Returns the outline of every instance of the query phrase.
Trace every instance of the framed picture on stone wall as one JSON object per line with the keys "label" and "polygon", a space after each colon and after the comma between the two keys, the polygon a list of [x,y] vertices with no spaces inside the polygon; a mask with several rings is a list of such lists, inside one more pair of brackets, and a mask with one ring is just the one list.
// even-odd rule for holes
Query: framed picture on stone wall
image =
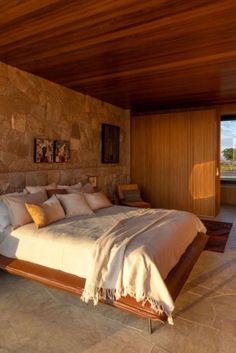
{"label": "framed picture on stone wall", "polygon": [[70,162],[70,143],[69,141],[61,140],[57,140],[55,141],[54,142],[54,161],[57,163],[66,163]]}
{"label": "framed picture on stone wall", "polygon": [[102,163],[119,163],[119,145],[120,131],[120,127],[108,124],[102,124]]}
{"label": "framed picture on stone wall", "polygon": [[34,141],[34,162],[37,163],[51,163],[53,162],[54,154],[54,144],[53,140],[49,139],[35,138]]}

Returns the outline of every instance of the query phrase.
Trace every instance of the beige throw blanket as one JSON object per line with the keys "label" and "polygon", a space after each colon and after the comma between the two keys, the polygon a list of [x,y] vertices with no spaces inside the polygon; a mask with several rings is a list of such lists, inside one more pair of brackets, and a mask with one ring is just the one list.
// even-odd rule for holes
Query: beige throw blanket
{"label": "beige throw blanket", "polygon": [[[164,252],[169,248],[169,252],[164,255],[174,258],[173,268],[182,254],[195,237],[198,231],[204,231],[204,227],[198,218],[190,213],[171,210],[144,210],[140,215],[118,221],[110,230],[106,232],[96,241],[93,256],[92,270],[87,278],[82,297],[83,301],[87,302],[91,299],[96,305],[99,299],[108,299],[117,300],[122,296],[130,295],[138,301],[149,302],[152,308],[157,312],[167,314],[169,323],[173,323],[171,314],[174,308],[174,304],[163,279],[156,265],[156,254]],[[171,239],[171,233],[178,234],[175,230],[178,224],[183,224],[188,225],[186,232],[190,232],[182,239]],[[136,237],[135,244],[132,249],[132,240]],[[175,254],[173,257],[172,241]],[[181,243],[181,249],[179,243]]]}

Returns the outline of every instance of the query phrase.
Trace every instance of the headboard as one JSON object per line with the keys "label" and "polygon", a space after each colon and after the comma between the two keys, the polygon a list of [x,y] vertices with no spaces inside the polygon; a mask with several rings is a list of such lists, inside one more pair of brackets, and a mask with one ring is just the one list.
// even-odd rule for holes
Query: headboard
{"label": "headboard", "polygon": [[119,183],[128,183],[128,177],[126,168],[122,166],[109,167],[109,171],[107,167],[90,168],[70,169],[39,170],[33,171],[16,172],[0,173],[0,194],[11,193],[9,192],[21,191],[27,186],[47,185],[53,182],[64,185],[71,185],[76,183],[80,181],[84,183],[88,182],[88,176],[97,176],[98,187],[109,195],[113,195],[116,185]]}

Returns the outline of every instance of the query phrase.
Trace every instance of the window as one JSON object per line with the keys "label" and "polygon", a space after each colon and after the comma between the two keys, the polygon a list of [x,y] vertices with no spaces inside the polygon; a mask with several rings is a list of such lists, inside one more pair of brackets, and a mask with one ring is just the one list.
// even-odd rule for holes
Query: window
{"label": "window", "polygon": [[221,163],[221,180],[227,182],[236,182],[236,114],[234,115],[223,115],[221,118],[221,157],[220,155]]}

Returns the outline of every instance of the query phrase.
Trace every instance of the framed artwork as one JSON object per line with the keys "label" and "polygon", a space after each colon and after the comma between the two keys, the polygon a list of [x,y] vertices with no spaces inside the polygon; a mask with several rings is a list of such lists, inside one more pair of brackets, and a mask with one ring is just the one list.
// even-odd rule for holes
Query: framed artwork
{"label": "framed artwork", "polygon": [[102,124],[102,163],[119,163],[119,143],[120,131],[120,127],[111,125],[109,124]]}
{"label": "framed artwork", "polygon": [[70,162],[70,143],[69,141],[59,140],[55,140],[54,143],[54,161],[57,163],[66,163]]}
{"label": "framed artwork", "polygon": [[34,162],[37,163],[51,163],[53,162],[54,150],[54,145],[53,140],[49,139],[35,138],[34,141]]}

